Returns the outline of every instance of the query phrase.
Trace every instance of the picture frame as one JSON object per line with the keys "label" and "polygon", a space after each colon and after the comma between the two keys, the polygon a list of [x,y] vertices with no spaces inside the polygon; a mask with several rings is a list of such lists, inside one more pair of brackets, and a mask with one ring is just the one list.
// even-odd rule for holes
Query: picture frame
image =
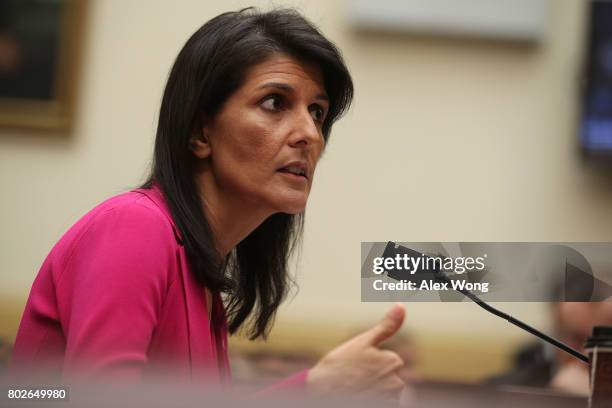
{"label": "picture frame", "polygon": [[41,130],[60,131],[69,129],[73,122],[79,67],[79,57],[81,44],[84,33],[86,0],[3,0],[0,4],[0,128],[37,129]]}

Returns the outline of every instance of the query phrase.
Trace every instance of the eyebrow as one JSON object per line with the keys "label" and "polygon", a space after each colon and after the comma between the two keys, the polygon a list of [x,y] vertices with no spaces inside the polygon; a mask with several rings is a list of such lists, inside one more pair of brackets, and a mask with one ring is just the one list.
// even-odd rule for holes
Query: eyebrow
{"label": "eyebrow", "polygon": [[[257,89],[270,88],[274,88],[283,90],[292,93],[296,92],[295,91],[295,89],[291,86],[289,84],[277,82],[270,82],[261,85],[256,88]],[[329,101],[329,98],[324,94],[322,93],[315,96],[315,99],[320,100]]]}

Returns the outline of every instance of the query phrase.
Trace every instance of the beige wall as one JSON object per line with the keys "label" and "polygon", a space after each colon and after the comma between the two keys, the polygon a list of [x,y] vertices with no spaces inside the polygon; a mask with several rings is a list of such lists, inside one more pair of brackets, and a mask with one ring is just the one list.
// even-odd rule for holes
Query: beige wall
{"label": "beige wall", "polygon": [[[324,323],[344,330],[377,319],[389,305],[360,303],[359,278],[359,241],[565,241],[612,240],[612,192],[610,179],[582,165],[576,151],[577,102],[576,95],[582,48],[585,1],[554,0],[548,31],[539,47],[485,42],[355,33],[348,24],[344,2],[320,0],[284,3],[298,5],[343,51],[356,83],[356,100],[350,114],[336,126],[329,148],[322,160],[309,205],[305,240],[298,270],[299,293],[280,313],[279,327],[296,322]],[[62,232],[99,201],[142,181],[151,153],[158,107],[166,75],[181,45],[198,26],[220,12],[241,7],[247,2],[100,0],[91,3],[83,60],[78,116],[72,135],[52,136],[0,131],[1,251],[0,310],[5,310],[0,323],[0,334],[13,336],[17,318],[7,311],[22,308],[37,268]],[[420,304],[408,304],[407,328],[424,337],[456,338],[521,341],[523,334],[469,304]],[[547,328],[545,305],[507,304],[506,309],[536,325]]]}

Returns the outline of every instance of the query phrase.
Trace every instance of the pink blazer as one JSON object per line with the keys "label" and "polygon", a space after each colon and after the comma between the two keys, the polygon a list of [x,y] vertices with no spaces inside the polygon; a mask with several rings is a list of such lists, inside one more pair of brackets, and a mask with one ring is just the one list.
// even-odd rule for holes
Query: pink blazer
{"label": "pink blazer", "polygon": [[[69,229],[54,247],[44,262],[33,284],[18,331],[11,361],[11,371],[24,371],[31,374],[50,370],[66,377],[105,377],[121,380],[137,380],[165,372],[172,380],[205,381],[209,385],[228,385],[231,376],[227,352],[227,328],[223,305],[219,294],[214,294],[210,319],[203,286],[197,283],[190,269],[179,231],[176,227],[160,190],[156,187],[150,190],[139,189],[113,197],[94,208]],[[307,371],[303,371],[273,388],[304,387]]]}

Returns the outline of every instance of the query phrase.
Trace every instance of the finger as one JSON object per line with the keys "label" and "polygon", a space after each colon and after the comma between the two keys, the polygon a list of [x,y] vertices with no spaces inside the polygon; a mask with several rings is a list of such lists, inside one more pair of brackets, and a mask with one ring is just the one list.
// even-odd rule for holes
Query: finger
{"label": "finger", "polygon": [[401,392],[400,395],[399,402],[399,406],[403,408],[414,407],[415,405],[416,400],[416,396],[415,389],[410,387],[404,387]]}
{"label": "finger", "polygon": [[363,362],[368,368],[372,380],[378,380],[383,379],[390,375],[398,375],[404,366],[404,362],[398,354],[389,350],[381,350],[371,347],[360,352],[363,357]]}
{"label": "finger", "polygon": [[374,350],[378,352],[378,356],[377,365],[381,367],[380,377],[389,375],[391,373],[397,373],[404,366],[404,362],[402,358],[396,353],[392,351],[388,350]]}
{"label": "finger", "polygon": [[390,375],[384,380],[383,391],[390,394],[398,394],[405,388],[405,384],[398,375]]}
{"label": "finger", "polygon": [[391,374],[379,379],[373,383],[367,388],[363,390],[363,393],[367,395],[382,397],[383,396],[390,396],[395,398],[399,398],[401,392],[406,386],[404,382],[395,374]]}
{"label": "finger", "polygon": [[407,367],[405,366],[396,371],[397,375],[407,384],[416,384],[422,381],[422,377],[416,369],[412,367]]}
{"label": "finger", "polygon": [[383,319],[375,326],[369,330],[363,333],[360,337],[367,345],[373,346],[377,346],[381,343],[394,335],[398,331],[402,324],[405,316],[405,308],[400,304],[395,304],[387,313]]}

